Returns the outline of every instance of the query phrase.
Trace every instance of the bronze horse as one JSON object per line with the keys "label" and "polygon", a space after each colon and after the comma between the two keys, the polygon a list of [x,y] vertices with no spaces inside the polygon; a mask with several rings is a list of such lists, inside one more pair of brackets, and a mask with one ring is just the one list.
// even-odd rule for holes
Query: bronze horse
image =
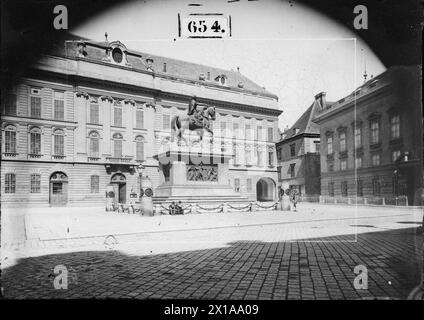
{"label": "bronze horse", "polygon": [[[179,143],[183,140],[187,143],[186,139],[183,137],[184,131],[188,129],[192,131],[196,131],[200,137],[200,141],[202,141],[205,130],[211,134],[211,139],[213,139],[213,132],[211,129],[211,121],[215,120],[215,107],[209,106],[204,105],[202,110],[197,111],[198,113],[198,119],[195,119],[195,116],[174,116],[171,121],[171,128],[172,132],[171,137],[171,142],[173,142],[176,135]],[[199,104],[198,107],[202,107]]]}

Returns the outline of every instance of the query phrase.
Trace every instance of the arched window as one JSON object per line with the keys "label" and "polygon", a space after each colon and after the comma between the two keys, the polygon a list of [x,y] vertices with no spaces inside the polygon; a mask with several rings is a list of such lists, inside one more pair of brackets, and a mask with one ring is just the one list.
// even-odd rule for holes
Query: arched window
{"label": "arched window", "polygon": [[114,157],[117,158],[121,158],[123,154],[122,149],[123,136],[119,133],[115,133],[113,136],[114,152]]}
{"label": "arched window", "polygon": [[91,193],[99,193],[99,176],[97,175],[93,175],[90,177],[90,181]]}
{"label": "arched window", "polygon": [[29,153],[33,155],[37,155],[41,154],[41,132],[40,128],[36,127],[32,127],[34,128],[31,128],[29,133],[30,147]]}
{"label": "arched window", "polygon": [[12,125],[8,125],[5,129],[5,153],[16,153],[16,127]]}
{"label": "arched window", "polygon": [[54,142],[53,140],[54,148],[54,153],[52,153],[56,156],[64,156],[64,131],[61,129],[56,129],[54,132]]}
{"label": "arched window", "polygon": [[136,146],[136,160],[140,161],[144,160],[144,140],[143,136],[138,136],[135,138]]}
{"label": "arched window", "polygon": [[91,131],[89,134],[89,153],[90,157],[99,157],[99,142],[100,136],[98,132],[96,131]]}
{"label": "arched window", "polygon": [[40,193],[40,186],[41,178],[40,174],[31,174],[30,179],[30,192],[33,193]]}

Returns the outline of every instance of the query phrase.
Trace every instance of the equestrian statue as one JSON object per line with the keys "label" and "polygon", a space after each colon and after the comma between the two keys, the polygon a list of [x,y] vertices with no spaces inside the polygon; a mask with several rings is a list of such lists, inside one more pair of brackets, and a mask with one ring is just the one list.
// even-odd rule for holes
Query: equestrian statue
{"label": "equestrian statue", "polygon": [[190,101],[188,107],[188,111],[186,116],[181,116],[177,115],[172,118],[171,123],[171,128],[172,132],[171,137],[171,142],[175,141],[175,135],[178,139],[178,144],[183,140],[187,144],[186,140],[183,136],[184,132],[188,129],[197,133],[200,137],[199,141],[203,141],[203,137],[205,130],[211,134],[211,141],[213,140],[212,121],[216,120],[215,119],[215,107],[206,105],[202,105],[198,104],[196,96],[193,96]]}

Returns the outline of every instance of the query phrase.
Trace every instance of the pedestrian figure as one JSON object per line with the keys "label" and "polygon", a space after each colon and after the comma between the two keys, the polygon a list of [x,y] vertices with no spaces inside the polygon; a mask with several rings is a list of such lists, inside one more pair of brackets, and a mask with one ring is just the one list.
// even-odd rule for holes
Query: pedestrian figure
{"label": "pedestrian figure", "polygon": [[174,201],[173,200],[169,207],[169,213],[170,215],[174,215],[176,210],[176,206]]}
{"label": "pedestrian figure", "polygon": [[291,191],[291,200],[293,204],[294,208],[294,211],[298,212],[297,211],[297,207],[298,197],[298,193],[297,189],[294,189],[294,187]]}
{"label": "pedestrian figure", "polygon": [[176,205],[177,209],[177,214],[179,214],[183,215],[184,213],[182,206],[181,199],[178,203],[178,205]]}

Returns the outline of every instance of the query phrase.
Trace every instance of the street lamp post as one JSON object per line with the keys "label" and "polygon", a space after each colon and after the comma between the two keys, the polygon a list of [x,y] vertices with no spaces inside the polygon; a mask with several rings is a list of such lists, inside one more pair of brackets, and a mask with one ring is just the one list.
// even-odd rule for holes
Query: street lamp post
{"label": "street lamp post", "polygon": [[139,180],[139,200],[141,200],[142,194],[142,173],[145,168],[143,164],[140,163],[136,168],[137,174],[138,172]]}

